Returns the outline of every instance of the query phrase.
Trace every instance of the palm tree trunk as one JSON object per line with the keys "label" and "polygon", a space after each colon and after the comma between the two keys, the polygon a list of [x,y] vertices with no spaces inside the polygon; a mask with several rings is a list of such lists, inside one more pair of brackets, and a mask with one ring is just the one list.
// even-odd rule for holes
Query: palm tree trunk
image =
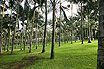
{"label": "palm tree trunk", "polygon": [[24,49],[25,51],[25,47],[27,43],[28,35],[27,36],[28,25],[29,19],[27,15],[27,21],[25,33],[24,37],[25,35],[24,40],[25,38],[24,43]]}
{"label": "palm tree trunk", "polygon": [[[11,54],[13,54],[14,48],[14,43],[16,31],[16,26],[18,19],[18,14],[16,18],[16,23],[14,27],[14,32],[12,40],[12,45]],[[11,10],[11,12],[12,12],[12,11]],[[12,17],[11,16],[11,18],[12,18]]]}
{"label": "palm tree trunk", "polygon": [[26,41],[26,31],[25,29],[25,33],[24,37],[25,35],[24,40],[24,49],[25,51]]}
{"label": "palm tree trunk", "polygon": [[9,25],[8,34],[8,42],[7,49],[7,53],[9,51],[10,41],[10,37],[11,29]]}
{"label": "palm tree trunk", "polygon": [[17,49],[18,41],[17,43],[18,35],[17,33],[16,45],[16,49]]}
{"label": "palm tree trunk", "polygon": [[95,40],[96,35],[95,37],[95,29],[93,29],[93,37]]}
{"label": "palm tree trunk", "polygon": [[75,35],[75,42],[76,44],[77,37],[76,33],[77,34],[76,32]]}
{"label": "palm tree trunk", "polygon": [[13,33],[12,43],[12,47],[11,54],[13,54],[14,48],[14,43],[16,30],[16,24],[15,24],[14,35]]}
{"label": "palm tree trunk", "polygon": [[[32,23],[31,31],[30,38],[30,46],[29,53],[31,53],[32,47],[32,43],[33,31],[33,25],[35,24]],[[34,10],[34,12],[35,12],[35,11]]]}
{"label": "palm tree trunk", "polygon": [[51,55],[51,59],[54,59],[54,50],[55,38],[55,4],[56,6],[55,0],[53,0],[53,24],[52,37],[52,42]]}
{"label": "palm tree trunk", "polygon": [[99,2],[99,29],[98,33],[99,31],[98,44],[98,49],[97,62],[97,69],[104,69],[104,0],[98,0]]}
{"label": "palm tree trunk", "polygon": [[45,51],[46,41],[46,34],[47,28],[46,30],[47,26],[47,0],[45,0],[45,25],[44,34],[43,47],[42,53],[46,52]]}
{"label": "palm tree trunk", "polygon": [[[36,23],[36,48],[37,50],[38,40],[38,23]],[[39,17],[39,6],[38,8],[38,19]]]}
{"label": "palm tree trunk", "polygon": [[82,10],[82,2],[81,5],[81,35],[82,45],[83,43],[83,26],[82,25],[83,21]]}
{"label": "palm tree trunk", "polygon": [[64,33],[64,43],[66,43],[66,35],[65,37],[66,33]]}
{"label": "palm tree trunk", "polygon": [[2,52],[2,40],[0,36],[0,55]]}
{"label": "palm tree trunk", "polygon": [[[59,48],[61,44],[61,37],[60,38],[61,30],[59,25]],[[60,25],[60,24],[59,24]]]}
{"label": "palm tree trunk", "polygon": [[0,22],[0,55],[2,52],[2,24]]}
{"label": "palm tree trunk", "polygon": [[37,48],[37,43],[38,45],[37,37],[38,25],[36,22],[36,50]]}
{"label": "palm tree trunk", "polygon": [[14,28],[14,32],[12,40],[12,46],[11,53],[12,55],[14,50],[14,46],[15,34],[15,30]]}
{"label": "palm tree trunk", "polygon": [[73,44],[73,30],[71,30],[71,44]]}
{"label": "palm tree trunk", "polygon": [[[7,38],[5,38],[5,40],[4,51],[6,50],[7,42]],[[6,37],[6,36],[5,35],[5,37]]]}
{"label": "palm tree trunk", "polygon": [[30,42],[29,53],[31,53],[32,45],[32,27],[31,29],[30,40]]}
{"label": "palm tree trunk", "polygon": [[40,43],[39,37],[39,33],[38,36],[38,47],[39,45],[39,41]]}
{"label": "palm tree trunk", "polygon": [[89,24],[88,22],[87,29],[87,36],[86,34],[88,40],[88,36],[89,32],[88,34],[89,31],[88,30],[89,26],[88,28]]}
{"label": "palm tree trunk", "polygon": [[19,21],[18,23],[18,28],[17,39],[17,45],[19,45]]}
{"label": "palm tree trunk", "polygon": [[67,42],[68,44],[68,39],[69,37],[67,33],[67,35]]}
{"label": "palm tree trunk", "polygon": [[21,37],[21,49],[20,47],[21,51],[23,47],[23,32],[22,30]]}
{"label": "palm tree trunk", "polygon": [[17,17],[16,21],[18,26],[17,28],[18,30],[16,42],[16,49],[18,44],[19,46],[19,24],[18,19],[19,13],[18,15],[19,11],[19,1],[17,5],[17,11],[18,9],[17,13]]}
{"label": "palm tree trunk", "polygon": [[59,46],[60,48],[61,37],[60,38],[61,30],[61,0],[60,1],[60,15],[59,22],[60,20],[59,25]]}
{"label": "palm tree trunk", "polygon": [[91,43],[91,35],[90,24],[90,19],[88,14],[88,22],[89,34],[89,38],[88,43]]}
{"label": "palm tree trunk", "polygon": [[[35,10],[34,8],[33,20],[32,26],[31,29],[30,40],[30,44],[29,53],[31,53],[32,47],[32,43],[33,31],[34,24],[35,20],[34,21],[35,15]],[[35,9],[36,2],[34,3],[34,7]]]}
{"label": "palm tree trunk", "polygon": [[28,35],[27,33],[28,27],[29,18],[27,16],[27,21],[25,33],[25,38],[24,45],[24,49],[25,51],[25,47],[27,43]]}

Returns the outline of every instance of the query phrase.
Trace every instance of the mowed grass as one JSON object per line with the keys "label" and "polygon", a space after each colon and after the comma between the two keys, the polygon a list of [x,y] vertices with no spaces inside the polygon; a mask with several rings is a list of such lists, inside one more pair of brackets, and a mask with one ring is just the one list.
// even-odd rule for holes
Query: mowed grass
{"label": "mowed grass", "polygon": [[[26,49],[25,51],[20,51],[20,49],[19,48],[14,50],[14,54],[12,55],[10,55],[8,54],[12,52],[3,52],[3,55],[0,55],[0,69],[97,69],[97,54],[98,42],[97,40],[93,41],[91,42],[93,43],[88,44],[87,42],[89,41],[84,41],[84,43],[82,46],[81,41],[77,41],[76,44],[73,40],[73,44],[67,43],[62,42],[61,45],[61,47],[58,46],[58,43],[55,44],[55,59],[51,60],[50,58],[51,52],[51,45],[48,44],[46,48],[46,52],[42,54],[41,52],[42,48],[42,44],[39,45],[37,51],[33,46],[31,54],[30,52],[29,54],[28,51],[29,49],[27,47],[29,46],[26,46]],[[25,58],[30,58],[27,60],[22,60]],[[90,63],[91,65],[91,66],[89,65]]]}

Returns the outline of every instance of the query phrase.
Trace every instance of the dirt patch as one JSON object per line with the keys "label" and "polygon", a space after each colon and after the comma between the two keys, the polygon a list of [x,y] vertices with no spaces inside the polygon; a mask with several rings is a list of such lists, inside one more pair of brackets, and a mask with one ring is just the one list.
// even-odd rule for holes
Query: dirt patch
{"label": "dirt patch", "polygon": [[23,69],[23,67],[25,67],[29,66],[33,64],[33,62],[25,62],[27,63],[22,63],[18,65],[15,69]]}
{"label": "dirt patch", "polygon": [[25,57],[21,60],[31,60],[31,61],[40,57],[35,56],[31,56],[29,57]]}
{"label": "dirt patch", "polygon": [[3,56],[2,52],[1,54],[0,52],[0,56]]}
{"label": "dirt patch", "polygon": [[16,69],[23,69],[25,67],[35,64],[35,60],[42,59],[39,57],[35,56],[31,56],[29,57],[25,57],[20,61],[7,63],[0,63],[0,67],[3,67],[1,66],[5,65],[9,67],[6,69],[11,69],[9,68]]}
{"label": "dirt patch", "polygon": [[31,56],[29,57],[25,57],[23,58],[21,63],[18,65],[16,69],[23,69],[23,67],[26,67],[34,64],[34,61],[38,59],[40,57],[35,56]]}

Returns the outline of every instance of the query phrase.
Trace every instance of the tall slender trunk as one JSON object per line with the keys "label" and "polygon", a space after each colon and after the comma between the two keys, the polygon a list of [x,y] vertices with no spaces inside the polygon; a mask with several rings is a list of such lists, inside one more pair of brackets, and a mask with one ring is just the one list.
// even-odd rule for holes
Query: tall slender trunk
{"label": "tall slender trunk", "polygon": [[95,40],[96,35],[95,37],[95,29],[93,29],[93,37]]}
{"label": "tall slender trunk", "polygon": [[47,28],[46,30],[47,26],[47,0],[45,0],[45,25],[44,34],[43,47],[42,53],[46,52],[45,51],[46,41],[46,34]]}
{"label": "tall slender trunk", "polygon": [[[71,44],[73,44],[73,27],[72,25],[71,32]],[[73,2],[71,5],[71,15],[73,18]],[[72,24],[73,24],[73,23],[72,22]]]}
{"label": "tall slender trunk", "polygon": [[51,37],[49,33],[49,47],[51,44]]}
{"label": "tall slender trunk", "polygon": [[21,46],[20,50],[22,50],[23,46],[23,30],[21,33]]}
{"label": "tall slender trunk", "polygon": [[82,25],[83,21],[82,11],[83,13],[82,8],[82,2],[81,4],[81,35],[82,45],[83,43],[83,23]]}
{"label": "tall slender trunk", "polygon": [[47,39],[47,32],[46,34],[46,47],[48,42]]}
{"label": "tall slender trunk", "polygon": [[[0,55],[2,52],[2,23],[0,23]],[[3,7],[3,11],[2,14],[3,12],[2,16],[4,17],[4,13],[5,5],[5,0],[4,1]]]}
{"label": "tall slender trunk", "polygon": [[39,45],[39,41],[40,43],[39,37],[39,33],[38,36],[38,47]]}
{"label": "tall slender trunk", "polygon": [[2,52],[2,23],[0,23],[0,55]]}
{"label": "tall slender trunk", "polygon": [[86,29],[85,27],[84,34],[84,38],[86,38]]}
{"label": "tall slender trunk", "polygon": [[37,33],[38,29],[38,23],[36,23],[36,50],[37,48],[37,43],[38,45],[37,36],[38,31]]}
{"label": "tall slender trunk", "polygon": [[16,30],[16,23],[15,26],[13,37],[12,40],[12,45],[11,54],[13,54],[14,48],[14,43]]}
{"label": "tall slender trunk", "polygon": [[73,44],[73,30],[71,30],[71,44]]}
{"label": "tall slender trunk", "polygon": [[29,53],[31,53],[32,49],[32,41],[33,33],[34,21],[35,13],[35,9],[34,11],[33,22],[32,21],[31,28],[30,38],[30,42]]}
{"label": "tall slender trunk", "polygon": [[9,25],[8,32],[8,42],[7,49],[7,53],[9,51],[10,41],[10,37],[11,29]]}
{"label": "tall slender trunk", "polygon": [[33,22],[32,24],[30,37],[30,44],[29,53],[31,53],[32,47],[32,42],[33,30]]}
{"label": "tall slender trunk", "polygon": [[78,33],[75,33],[75,44],[77,40],[77,35],[76,34]]}
{"label": "tall slender trunk", "polygon": [[24,43],[23,41],[24,45],[24,49],[25,51],[26,41],[26,29],[25,31],[25,36],[24,34],[25,38],[24,36]]}
{"label": "tall slender trunk", "polygon": [[20,42],[19,41],[20,36],[18,35],[20,34],[19,31],[19,21],[18,23],[18,28],[17,39],[17,44],[19,45]]}
{"label": "tall slender trunk", "polygon": [[[32,26],[31,29],[30,40],[30,44],[29,53],[31,53],[32,47],[32,43],[33,31],[34,25],[35,19],[34,21],[35,15],[35,9],[34,9],[33,20]],[[34,8],[35,8],[36,4],[36,1],[34,4]]]}
{"label": "tall slender trunk", "polygon": [[25,49],[25,48],[27,40],[27,28],[28,24],[28,20],[27,18],[26,30],[25,29],[25,33],[24,37],[25,35],[24,40],[24,51]]}
{"label": "tall slender trunk", "polygon": [[[37,50],[38,40],[38,23],[36,23],[36,48]],[[39,18],[39,6],[38,8],[38,20]]]}
{"label": "tall slender trunk", "polygon": [[[88,33],[89,35],[88,31],[89,33],[88,29],[88,26],[90,25],[87,25],[87,40],[88,38]],[[88,22],[88,24],[89,24],[89,23]]]}
{"label": "tall slender trunk", "polygon": [[55,0],[53,0],[53,24],[52,37],[52,42],[51,55],[51,59],[54,59],[54,50],[55,38],[55,4],[56,6]]}
{"label": "tall slender trunk", "polygon": [[22,28],[21,40],[22,40],[21,45],[21,51],[23,49],[24,41],[24,20],[21,22],[23,23]]}
{"label": "tall slender trunk", "polygon": [[[6,50],[7,42],[7,38],[5,38],[5,40],[4,51]],[[5,35],[5,37],[6,37],[6,36]]]}
{"label": "tall slender trunk", "polygon": [[66,35],[65,37],[66,33],[64,31],[64,43],[66,43]]}
{"label": "tall slender trunk", "polygon": [[2,52],[2,40],[0,36],[0,55]]}
{"label": "tall slender trunk", "polygon": [[88,43],[91,43],[91,35],[90,24],[90,18],[88,14],[88,22],[89,34],[89,38]]}
{"label": "tall slender trunk", "polygon": [[17,33],[16,44],[16,50],[18,45],[17,39],[18,41],[18,35]]}
{"label": "tall slender trunk", "polygon": [[97,62],[97,69],[104,69],[104,0],[98,0],[99,2],[99,29],[98,33],[99,31],[98,44],[98,49]]}
{"label": "tall slender trunk", "polygon": [[17,49],[17,45],[19,44],[19,24],[18,19],[19,13],[18,15],[19,11],[19,2],[17,5],[17,11],[18,9],[17,13],[16,24],[18,25],[17,28],[18,30],[16,42],[16,47]]}
{"label": "tall slender trunk", "polygon": [[[29,12],[28,12],[28,16],[27,16],[27,24],[26,24],[26,30],[25,30],[25,41],[24,41],[24,50],[25,50],[25,46],[27,45],[27,40],[28,40],[28,33],[27,32],[28,32],[28,23],[29,23]],[[28,10],[29,11],[29,10]]]}
{"label": "tall slender trunk", "polygon": [[59,46],[60,48],[61,37],[60,38],[61,34],[60,36],[61,32],[61,0],[60,1],[60,13],[59,24]]}
{"label": "tall slender trunk", "polygon": [[91,40],[93,40],[92,29],[92,25],[90,26],[91,36]]}
{"label": "tall slender trunk", "polygon": [[61,34],[60,26],[59,27],[59,48],[61,45],[61,41],[60,32]]}
{"label": "tall slender trunk", "polygon": [[68,42],[68,38],[69,38],[68,34],[66,34],[67,36],[67,44]]}
{"label": "tall slender trunk", "polygon": [[26,44],[27,45],[28,33],[27,34],[28,30],[28,26],[29,18],[29,12],[27,18],[27,23],[25,33],[25,39],[24,46],[24,51],[25,49]]}
{"label": "tall slender trunk", "polygon": [[[16,26],[18,19],[18,14],[16,18],[16,23],[14,27],[14,31],[12,41],[12,45],[11,54],[13,54],[14,48],[14,43],[16,31]],[[12,13],[12,10],[11,11]],[[12,16],[11,17],[12,19]]]}
{"label": "tall slender trunk", "polygon": [[[13,36],[12,41],[12,45],[11,54],[13,54],[14,49],[14,45],[15,35],[16,27],[15,27]],[[16,25],[15,24],[15,26],[16,26]]]}

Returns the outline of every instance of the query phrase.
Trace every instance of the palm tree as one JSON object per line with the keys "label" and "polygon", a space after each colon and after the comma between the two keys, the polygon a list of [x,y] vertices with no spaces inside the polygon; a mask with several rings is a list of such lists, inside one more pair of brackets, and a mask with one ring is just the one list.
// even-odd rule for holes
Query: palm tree
{"label": "palm tree", "polygon": [[47,29],[46,31],[47,23],[47,0],[45,0],[45,24],[44,35],[43,48],[42,53],[46,52],[45,51],[46,39],[46,33]]}
{"label": "palm tree", "polygon": [[83,4],[81,1],[81,35],[82,45],[83,43],[83,14],[82,16],[83,10],[83,6],[82,8]]}
{"label": "palm tree", "polygon": [[99,0],[99,31],[98,44],[98,50],[97,63],[97,69],[104,69],[104,11],[103,13],[104,9],[104,0]]}
{"label": "palm tree", "polygon": [[0,55],[2,52],[2,30],[1,32],[2,28],[2,25],[0,23]]}
{"label": "palm tree", "polygon": [[[37,50],[38,39],[37,40],[38,36],[38,23],[36,23],[36,48]],[[39,6],[38,8],[38,18],[39,18]],[[39,20],[39,19],[38,19],[38,20]]]}
{"label": "palm tree", "polygon": [[61,43],[61,36],[60,38],[61,34],[61,7],[62,3],[61,5],[61,0],[60,1],[60,13],[59,24],[60,22],[59,27],[59,48],[61,44],[60,41]]}
{"label": "palm tree", "polygon": [[53,26],[52,33],[52,42],[51,55],[51,59],[54,59],[54,51],[55,39],[55,4],[56,6],[55,0],[53,0],[53,4],[52,2],[53,6],[53,24],[52,28]]}
{"label": "palm tree", "polygon": [[35,10],[36,4],[35,0],[34,1],[34,6],[33,15],[32,19],[33,21],[31,25],[31,29],[30,40],[30,44],[29,53],[31,53],[32,47],[32,43],[33,31],[34,25],[35,19],[34,21],[35,15]]}
{"label": "palm tree", "polygon": [[71,2],[76,3],[80,3],[81,5],[80,13],[81,19],[81,34],[80,32],[81,36],[82,43],[83,45],[83,14],[82,16],[83,10],[83,3],[86,3],[88,1],[86,0],[68,0]]}
{"label": "palm tree", "polygon": [[[2,23],[0,23],[0,53],[2,53]],[[4,0],[3,11],[2,16],[4,16],[4,12],[5,6],[5,0]]]}
{"label": "palm tree", "polygon": [[[13,54],[14,48],[14,43],[16,31],[16,22],[14,25],[13,36],[12,41],[12,45],[11,54]],[[11,12],[11,20],[12,18],[12,11],[13,7],[12,9],[14,2],[15,1],[10,1],[9,4],[10,2]],[[12,20],[11,21],[12,23]]]}
{"label": "palm tree", "polygon": [[[16,32],[16,26],[18,22],[18,12],[17,10],[16,21],[14,25],[13,36],[12,41],[12,45],[11,54],[13,54],[14,48],[14,43]],[[11,23],[13,18],[12,15],[13,15],[12,12],[15,8],[16,6],[18,11],[19,8],[18,5],[18,2],[21,2],[19,1],[17,2],[16,0],[17,4],[17,5],[15,5],[15,1],[10,0],[9,2],[11,10]],[[23,43],[23,39],[22,41],[22,43]],[[23,36],[21,37],[23,38]],[[14,8],[13,9],[13,7],[14,7]],[[23,35],[23,32],[22,33]],[[22,47],[21,48],[22,50]],[[22,44],[22,45],[23,45],[23,44]]]}

